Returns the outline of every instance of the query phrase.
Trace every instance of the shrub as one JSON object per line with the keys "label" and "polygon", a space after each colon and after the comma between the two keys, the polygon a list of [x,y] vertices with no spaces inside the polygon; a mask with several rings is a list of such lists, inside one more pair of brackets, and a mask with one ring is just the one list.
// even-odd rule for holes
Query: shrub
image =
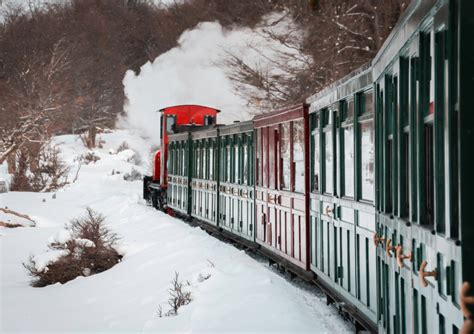
{"label": "shrub", "polygon": [[100,158],[94,151],[90,151],[83,156],[83,161],[84,159],[85,164],[94,163],[101,159]]}
{"label": "shrub", "polygon": [[123,144],[119,144],[121,145],[117,148],[116,152],[118,153],[122,151],[126,150],[130,148],[128,143],[125,141],[123,142],[121,143]]}
{"label": "shrub", "polygon": [[164,314],[161,305],[159,306],[158,311],[158,316],[163,317],[174,316],[178,314],[178,309],[183,306],[188,304],[192,301],[192,297],[191,292],[185,290],[185,287],[190,285],[189,281],[185,283],[184,282],[180,282],[179,277],[179,273],[175,271],[175,276],[171,282],[172,287],[169,290],[169,294],[170,296],[168,300],[168,304],[171,308]]}
{"label": "shrub", "polygon": [[41,145],[33,145],[29,147],[25,147],[17,152],[16,156],[13,160],[14,166],[14,171],[11,186],[12,191],[50,192],[61,188],[68,184],[68,180],[69,168],[61,158],[59,148],[48,143],[44,143]]}
{"label": "shrub", "polygon": [[61,234],[52,239],[48,245],[50,250],[42,256],[31,256],[27,262],[23,264],[32,280],[31,285],[35,287],[42,287],[57,283],[65,283],[79,276],[87,276],[99,273],[109,269],[122,260],[122,257],[114,248],[118,239],[117,235],[109,230],[105,225],[105,217],[89,208],[87,208],[86,214],[79,218],[74,219],[66,226],[66,230]]}
{"label": "shrub", "polygon": [[124,180],[129,181],[141,181],[143,178],[142,174],[137,170],[134,168],[133,167],[131,172],[126,174],[123,176]]}

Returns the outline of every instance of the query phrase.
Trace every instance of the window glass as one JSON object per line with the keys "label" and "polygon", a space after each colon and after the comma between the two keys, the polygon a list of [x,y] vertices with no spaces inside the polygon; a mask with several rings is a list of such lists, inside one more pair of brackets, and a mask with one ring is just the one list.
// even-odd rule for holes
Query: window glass
{"label": "window glass", "polygon": [[325,189],[324,189],[326,193],[332,194],[333,190],[333,144],[332,133],[333,132],[329,131],[324,133],[325,141]]}
{"label": "window glass", "polygon": [[201,172],[200,163],[200,150],[198,147],[196,150],[196,177],[199,178],[200,176],[200,170]]}
{"label": "window glass", "polygon": [[167,168],[169,173],[172,174],[172,157],[173,157],[172,153],[172,149],[170,149],[169,152],[169,158],[167,162]]}
{"label": "window glass", "polygon": [[226,177],[226,182],[230,182],[231,170],[231,147],[229,143],[227,146],[226,153],[227,153],[226,162],[227,168]]}
{"label": "window glass", "polygon": [[209,154],[210,167],[209,168],[209,178],[210,180],[214,180],[214,168],[216,164],[215,165],[214,158],[214,145],[215,144],[211,143]]}
{"label": "window glass", "polygon": [[353,128],[353,124],[344,128],[344,195],[350,197],[354,197],[354,148],[353,135],[354,131]]}
{"label": "window glass", "polygon": [[319,140],[319,130],[318,132],[317,130],[313,132],[313,158],[314,162],[313,171],[313,188],[316,192],[320,190],[319,179],[320,167]]}
{"label": "window glass", "polygon": [[360,127],[361,133],[361,195],[362,199],[372,201],[374,200],[374,133],[373,120],[361,123]]}
{"label": "window glass", "polygon": [[295,180],[294,187],[295,192],[299,192],[301,193],[305,191],[305,183],[304,152],[304,123],[302,119],[297,121],[293,122],[293,155]]}
{"label": "window glass", "polygon": [[262,132],[263,138],[262,152],[263,158],[263,173],[262,171],[263,179],[263,185],[264,187],[268,187],[268,167],[269,147],[268,138],[269,132],[269,128],[267,127],[265,128],[264,128]]}
{"label": "window glass", "polygon": [[207,155],[208,153],[208,148],[206,147],[206,143],[203,143],[202,153],[203,171],[202,175],[202,179],[207,179],[208,173],[208,159]]}
{"label": "window glass", "polygon": [[256,184],[261,187],[261,166],[262,162],[261,151],[261,129],[257,129],[256,136],[256,141],[255,139],[256,145]]}
{"label": "window glass", "polygon": [[239,175],[240,169],[239,162],[240,158],[239,153],[239,148],[238,141],[236,141],[236,145],[234,147],[234,165],[235,163],[234,172],[234,183],[238,184],[239,183]]}
{"label": "window glass", "polygon": [[372,114],[373,112],[374,107],[373,104],[373,92],[371,91],[369,92],[368,92],[363,95],[364,106],[362,112],[364,114]]}
{"label": "window glass", "polygon": [[281,176],[281,189],[290,189],[291,166],[290,135],[290,123],[285,123],[281,125],[280,155],[281,159],[281,169],[282,167]]}
{"label": "window glass", "polygon": [[186,175],[187,171],[186,159],[185,158],[186,147],[183,147],[181,150],[180,158],[181,160],[181,175]]}
{"label": "window glass", "polygon": [[347,105],[346,118],[352,118],[354,115],[354,100],[352,99],[348,101],[347,100]]}
{"label": "window glass", "polygon": [[171,134],[175,132],[175,126],[176,120],[175,116],[171,115],[170,115],[166,117],[166,130],[167,134]]}
{"label": "window glass", "polygon": [[243,184],[248,184],[249,175],[248,156],[248,146],[246,142],[243,147]]}

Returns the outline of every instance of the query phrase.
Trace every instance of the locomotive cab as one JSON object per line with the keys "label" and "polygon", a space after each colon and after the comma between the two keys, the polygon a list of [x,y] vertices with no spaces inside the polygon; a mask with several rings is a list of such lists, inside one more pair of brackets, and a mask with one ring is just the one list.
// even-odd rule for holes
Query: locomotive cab
{"label": "locomotive cab", "polygon": [[214,108],[197,105],[180,105],[164,108],[158,111],[161,113],[160,120],[160,149],[155,154],[153,162],[153,171],[152,176],[145,176],[143,184],[143,198],[153,205],[156,209],[166,209],[167,172],[168,144],[168,136],[178,132],[190,125],[194,126],[208,126],[216,124],[217,114],[219,110]]}

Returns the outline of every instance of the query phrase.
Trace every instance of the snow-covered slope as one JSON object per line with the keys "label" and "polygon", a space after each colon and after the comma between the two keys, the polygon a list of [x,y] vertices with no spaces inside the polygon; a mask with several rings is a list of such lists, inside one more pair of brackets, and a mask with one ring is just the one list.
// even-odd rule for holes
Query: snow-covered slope
{"label": "snow-covered slope", "polygon": [[[36,221],[36,226],[12,229],[0,228],[0,332],[100,332],[116,331],[133,332],[151,331],[168,332],[251,332],[293,332],[330,333],[349,331],[348,325],[338,317],[334,309],[326,306],[322,298],[289,282],[260,262],[256,261],[243,252],[210,236],[204,232],[146,206],[141,199],[141,181],[129,182],[123,180],[123,174],[133,168],[142,169],[127,160],[128,154],[118,155],[108,153],[125,141],[145,159],[149,152],[149,143],[131,131],[119,131],[102,136],[106,144],[94,153],[102,158],[94,164],[82,166],[77,181],[57,193],[53,200],[53,194],[12,192],[0,195],[0,205],[28,215]],[[125,255],[122,262],[106,272],[88,277],[81,277],[62,285],[58,284],[42,288],[32,288],[22,264],[29,256],[44,252],[49,238],[62,230],[65,222],[83,213],[87,206],[106,215],[109,227],[121,236],[120,249]],[[177,271],[183,281],[189,281],[193,300],[174,317],[159,318],[156,313],[160,304],[166,311],[169,283]],[[75,158],[86,151],[76,136],[62,136],[54,139],[60,145],[65,159],[71,166],[71,177],[75,176],[77,165]]]}

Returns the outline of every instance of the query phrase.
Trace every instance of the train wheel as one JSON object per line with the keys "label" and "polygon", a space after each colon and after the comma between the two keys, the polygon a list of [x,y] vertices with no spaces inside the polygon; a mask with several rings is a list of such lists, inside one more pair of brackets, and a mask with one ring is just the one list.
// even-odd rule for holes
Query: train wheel
{"label": "train wheel", "polygon": [[152,205],[155,209],[159,210],[160,209],[159,200],[159,196],[155,190],[153,190],[151,194],[151,199]]}

